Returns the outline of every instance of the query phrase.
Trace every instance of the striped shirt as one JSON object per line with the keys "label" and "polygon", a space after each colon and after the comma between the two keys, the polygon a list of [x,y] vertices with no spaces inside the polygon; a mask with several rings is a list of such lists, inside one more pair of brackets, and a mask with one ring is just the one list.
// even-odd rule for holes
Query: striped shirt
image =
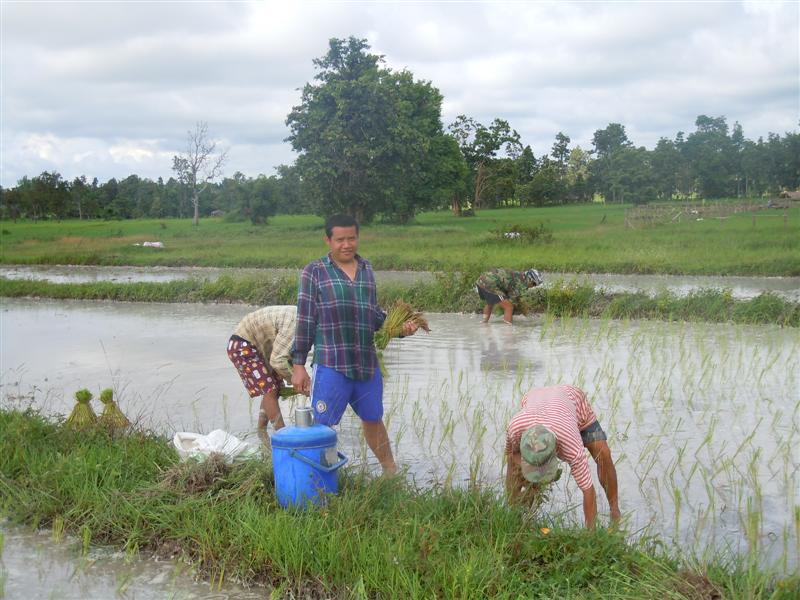
{"label": "striped shirt", "polygon": [[291,380],[292,372],[290,361],[291,348],[293,343],[296,325],[296,306],[268,306],[247,314],[239,323],[235,329],[234,334],[252,343],[259,351],[263,357],[278,374],[287,381]]}
{"label": "striped shirt", "polygon": [[533,388],[526,393],[522,401],[522,409],[513,416],[507,428],[506,443],[506,452],[519,452],[521,435],[529,428],[536,424],[545,425],[556,437],[556,453],[559,459],[569,464],[572,475],[579,487],[583,490],[589,489],[593,484],[586,454],[580,432],[596,421],[596,416],[587,400],[585,392],[571,385],[558,385],[544,388]]}
{"label": "striped shirt", "polygon": [[297,325],[292,358],[295,365],[305,364],[312,345],[314,346],[314,363],[331,368],[352,379],[363,380],[371,379],[378,365],[373,336],[383,323],[386,315],[377,303],[376,285],[371,264],[356,254],[357,265],[356,276],[353,281],[333,262],[330,254],[307,265],[303,270],[300,278],[297,307]]}

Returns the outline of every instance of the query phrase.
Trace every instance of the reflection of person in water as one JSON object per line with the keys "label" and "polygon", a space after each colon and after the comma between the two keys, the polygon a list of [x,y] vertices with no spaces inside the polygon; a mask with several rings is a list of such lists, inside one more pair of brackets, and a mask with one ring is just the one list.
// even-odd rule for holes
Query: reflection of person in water
{"label": "reflection of person in water", "polygon": [[597,512],[596,495],[584,448],[588,449],[596,463],[598,476],[609,503],[612,523],[620,520],[616,471],[604,433],[583,391],[571,385],[558,385],[549,387],[530,389],[523,398],[521,410],[512,417],[507,429],[505,453],[507,458],[506,489],[510,503],[518,500],[524,487],[545,485],[557,480],[561,474],[559,460],[569,464],[572,475],[583,494],[583,510],[587,528],[594,528]]}
{"label": "reflection of person in water", "polygon": [[503,371],[507,372],[516,370],[520,366],[527,368],[530,363],[520,350],[513,329],[507,328],[499,329],[495,328],[482,331],[479,337],[480,347],[480,366],[483,371]]}
{"label": "reflection of person in water", "polygon": [[517,271],[501,268],[496,268],[482,274],[476,282],[475,288],[479,296],[486,304],[483,310],[484,323],[488,322],[490,318],[495,305],[499,304],[503,309],[504,313],[503,321],[507,324],[512,324],[514,304],[518,303],[522,295],[527,289],[538,286],[542,283],[542,279],[537,269],[529,269],[525,271]]}

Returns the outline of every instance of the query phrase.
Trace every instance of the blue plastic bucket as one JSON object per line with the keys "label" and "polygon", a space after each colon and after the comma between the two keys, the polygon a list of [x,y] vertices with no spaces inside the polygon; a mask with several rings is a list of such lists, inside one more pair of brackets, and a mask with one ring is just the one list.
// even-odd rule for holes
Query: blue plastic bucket
{"label": "blue plastic bucket", "polygon": [[279,504],[284,507],[295,506],[303,506],[309,503],[320,505],[325,503],[327,494],[334,494],[338,492],[338,471],[349,459],[336,450],[336,431],[324,425],[316,424],[309,427],[283,427],[272,436],[271,441],[275,488]]}

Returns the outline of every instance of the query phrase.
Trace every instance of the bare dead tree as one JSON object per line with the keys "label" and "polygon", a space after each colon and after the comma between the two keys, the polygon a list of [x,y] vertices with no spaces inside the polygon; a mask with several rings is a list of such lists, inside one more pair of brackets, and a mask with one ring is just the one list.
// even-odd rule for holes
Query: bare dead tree
{"label": "bare dead tree", "polygon": [[199,197],[211,181],[222,174],[222,168],[227,157],[227,149],[215,155],[216,142],[209,139],[207,122],[197,122],[194,131],[187,131],[187,146],[184,154],[174,156],[172,168],[180,182],[188,187],[194,210],[193,225],[199,225]]}

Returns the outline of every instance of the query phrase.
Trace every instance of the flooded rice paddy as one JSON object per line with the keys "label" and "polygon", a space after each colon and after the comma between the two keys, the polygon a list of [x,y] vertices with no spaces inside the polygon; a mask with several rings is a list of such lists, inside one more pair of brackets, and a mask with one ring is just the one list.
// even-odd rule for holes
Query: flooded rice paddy
{"label": "flooded rice paddy", "polygon": [[[385,384],[386,419],[398,462],[420,486],[485,484],[500,490],[505,426],[528,387],[566,382],[585,389],[609,438],[618,471],[625,528],[635,535],[657,534],[676,551],[703,556],[703,551],[754,552],[766,563],[786,571],[797,568],[799,547],[800,461],[800,331],[780,327],[537,318],[516,320],[512,328],[497,319],[484,326],[477,315],[429,314],[431,333],[391,342],[385,357],[390,375]],[[255,443],[256,403],[248,398],[224,350],[236,322],[253,307],[238,305],[192,305],[14,300],[4,299],[0,316],[0,389],[4,406],[31,403],[50,413],[69,413],[76,389],[113,387],[122,410],[145,425],[170,435],[175,430],[206,432],[222,427]],[[580,494],[570,477],[563,477],[553,488],[544,512],[581,520]],[[339,429],[340,448],[358,464],[379,470],[363,443],[357,418],[349,410]],[[601,519],[608,519],[603,492],[598,493]],[[292,401],[283,402],[284,415],[291,413]]]}
{"label": "flooded rice paddy", "polygon": [[[586,274],[543,272],[546,286],[558,281],[586,283],[610,293],[642,291],[652,295],[666,290],[681,297],[702,289],[728,289],[735,298],[744,299],[753,298],[764,292],[771,292],[787,300],[800,302],[800,277],[693,276],[682,275]],[[0,277],[11,279],[47,280],[53,283],[81,283],[107,281],[119,283],[146,282],[166,282],[193,278],[215,280],[223,275],[240,277],[267,273],[278,275],[296,274],[298,269],[263,269],[196,267],[143,267],[123,266],[117,267],[38,265],[0,265]],[[379,284],[429,282],[435,280],[432,272],[410,271],[379,271],[375,274]]]}

